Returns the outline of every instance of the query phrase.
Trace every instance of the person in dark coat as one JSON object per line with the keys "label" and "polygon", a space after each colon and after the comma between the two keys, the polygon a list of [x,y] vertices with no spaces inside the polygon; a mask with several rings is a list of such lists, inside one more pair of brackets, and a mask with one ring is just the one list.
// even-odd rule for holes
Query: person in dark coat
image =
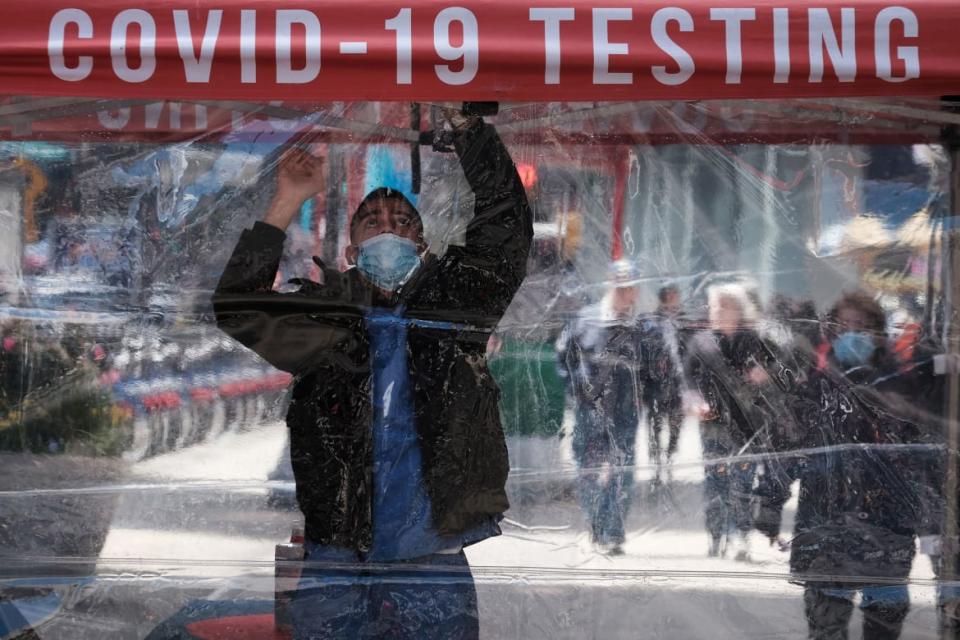
{"label": "person in dark coat", "polygon": [[591,533],[591,542],[601,550],[612,555],[620,555],[625,538],[625,523],[634,490],[635,443],[642,397],[640,345],[641,334],[635,311],[638,296],[636,268],[627,261],[619,261],[612,266],[612,288],[602,301],[584,308],[567,326],[556,343],[561,372],[569,381],[568,385],[574,401],[575,415],[572,448],[578,468],[581,504]]}
{"label": "person in dark coat", "polygon": [[762,439],[765,452],[755,490],[754,527],[782,551],[789,551],[789,542],[781,533],[784,507],[791,496],[791,487],[800,472],[795,451],[802,447],[800,440],[803,429],[798,420],[808,399],[808,385],[811,374],[817,367],[818,349],[823,343],[820,320],[813,302],[792,300],[780,295],[774,302],[776,329],[774,339],[765,340],[776,366],[771,369],[771,381],[774,386],[763,397],[768,407],[768,412],[776,417]]}
{"label": "person in dark coat", "polygon": [[701,438],[705,463],[704,497],[705,501],[705,526],[710,537],[708,556],[724,556],[732,541],[736,560],[748,560],[747,540],[752,524],[753,485],[758,464],[752,459],[739,460],[740,455],[760,453],[763,433],[768,429],[769,418],[758,400],[761,390],[771,385],[767,361],[769,352],[748,320],[745,297],[732,291],[722,291],[710,301],[710,328],[693,335],[688,343],[687,368],[689,387],[698,394]]}
{"label": "person in dark coat", "polygon": [[846,639],[856,591],[860,591],[864,638],[879,640],[898,638],[910,605],[906,581],[914,558],[916,527],[925,520],[917,489],[924,485],[924,470],[915,467],[924,459],[909,447],[918,441],[920,427],[909,414],[903,382],[885,345],[885,314],[878,304],[863,293],[845,295],[835,306],[825,327],[830,345],[809,383],[809,398],[800,423],[806,426],[803,443],[805,454],[800,464],[800,490],[790,562],[792,575],[805,586],[804,602],[811,639]]}
{"label": "person in dark coat", "polygon": [[[655,467],[655,484],[660,482],[664,463],[668,468],[678,447],[680,431],[685,417],[682,399],[686,390],[683,367],[684,347],[681,337],[680,315],[682,311],[679,292],[675,285],[666,285],[658,291],[659,304],[655,312],[642,320],[642,351],[645,363],[644,390],[643,397],[649,431],[649,456]],[[664,452],[661,436],[664,421],[668,429],[668,441]]]}
{"label": "person in dark coat", "polygon": [[532,213],[515,167],[494,128],[479,119],[447,111],[459,159],[475,197],[475,215],[466,228],[466,246],[451,246],[442,257],[428,253],[419,212],[395,189],[378,188],[364,198],[350,221],[349,271],[341,273],[318,262],[323,281],[296,280],[300,290],[285,295],[272,291],[287,227],[305,199],[324,188],[322,161],[302,152],[288,152],[279,165],[276,194],[264,220],[244,231],[221,278],[213,302],[219,327],[277,367],[295,375],[288,417],[297,500],[305,518],[307,566],[291,610],[297,637],[353,637],[468,638],[478,636],[476,594],[462,547],[501,533],[498,524],[508,506],[505,488],[509,462],[498,410],[498,389],[487,368],[484,352],[489,336],[523,280],[532,234]]}

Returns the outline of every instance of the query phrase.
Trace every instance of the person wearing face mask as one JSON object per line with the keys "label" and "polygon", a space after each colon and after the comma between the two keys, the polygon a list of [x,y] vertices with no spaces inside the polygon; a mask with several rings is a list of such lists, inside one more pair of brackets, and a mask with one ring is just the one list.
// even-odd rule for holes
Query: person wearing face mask
{"label": "person wearing face mask", "polygon": [[916,527],[924,520],[923,503],[918,493],[924,478],[923,459],[903,446],[918,443],[925,425],[911,408],[909,382],[898,373],[898,364],[886,347],[884,311],[865,293],[845,294],[830,313],[826,328],[828,346],[818,367],[811,373],[805,407],[799,409],[803,428],[799,466],[800,491],[790,563],[792,576],[805,586],[804,605],[811,639],[846,638],[855,594],[860,591],[864,638],[887,640],[898,638],[909,607],[907,581],[915,552]]}
{"label": "person wearing face mask", "polygon": [[287,417],[298,504],[305,517],[306,566],[290,609],[295,637],[476,638],[478,633],[476,593],[463,548],[500,533],[498,524],[508,506],[505,488],[509,462],[498,409],[498,390],[487,368],[485,353],[488,338],[523,280],[532,236],[532,214],[517,170],[494,128],[478,118],[447,111],[456,152],[475,197],[475,215],[466,228],[466,246],[451,246],[442,257],[429,253],[419,212],[399,191],[377,188],[365,197],[350,220],[346,262],[352,267],[343,274],[320,263],[323,281],[296,280],[300,290],[285,295],[272,291],[286,229],[303,201],[324,188],[323,161],[301,152],[289,152],[279,163],[276,193],[263,221],[244,231],[217,287],[213,303],[219,327],[277,367],[293,373],[295,381]]}

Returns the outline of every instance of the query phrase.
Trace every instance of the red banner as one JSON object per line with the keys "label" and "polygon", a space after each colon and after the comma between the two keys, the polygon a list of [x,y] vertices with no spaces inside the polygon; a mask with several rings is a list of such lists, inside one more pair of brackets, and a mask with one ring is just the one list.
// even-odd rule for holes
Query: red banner
{"label": "red banner", "polygon": [[954,30],[960,22],[960,4],[954,0],[929,0],[892,3],[861,0],[810,2],[771,2],[608,0],[587,3],[582,0],[347,1],[186,0],[80,0],[73,2],[38,0],[24,5],[6,1],[0,8],[0,74],[6,91],[23,95],[254,100],[603,100],[960,94],[960,40]]}

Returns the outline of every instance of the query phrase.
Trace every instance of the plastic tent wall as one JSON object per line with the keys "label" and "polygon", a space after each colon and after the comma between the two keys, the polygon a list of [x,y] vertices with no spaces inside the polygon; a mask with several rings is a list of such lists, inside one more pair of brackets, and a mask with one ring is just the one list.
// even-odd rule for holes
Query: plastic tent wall
{"label": "plastic tent wall", "polygon": [[[526,279],[487,345],[487,361],[501,389],[501,412],[511,463],[503,535],[466,548],[478,590],[481,636],[489,638],[660,637],[806,637],[803,577],[791,560],[799,500],[846,491],[894,503],[898,520],[885,526],[917,550],[904,575],[884,574],[884,561],[863,558],[858,574],[841,561],[821,565],[821,583],[907,585],[910,603],[902,637],[935,637],[939,631],[938,545],[946,517],[945,414],[946,293],[953,284],[948,251],[951,164],[940,133],[955,118],[936,101],[836,101],[502,104],[494,122],[520,172],[536,224]],[[227,337],[214,324],[209,299],[240,232],[262,218],[274,188],[277,159],[290,141],[325,159],[328,189],[304,204],[287,237],[277,288],[289,291],[288,278],[318,276],[311,255],[343,269],[349,216],[368,189],[383,184],[408,192],[422,213],[430,250],[441,254],[462,242],[474,203],[454,155],[422,146],[417,195],[410,147],[408,103],[362,103],[252,108],[204,131],[186,129],[195,108],[160,102],[35,119],[26,138],[1,142],[0,212],[3,295],[0,364],[0,633],[48,638],[268,636],[285,630],[273,613],[296,583],[297,561],[286,561],[292,531],[301,527],[284,423],[290,378]],[[596,384],[613,400],[596,408],[593,420],[618,422],[620,410],[637,412],[627,431],[634,455],[588,461],[575,452],[590,428],[567,357],[580,325],[609,309],[616,289],[636,289],[635,327],[655,318],[658,292],[675,287],[682,309],[677,340],[684,350],[680,373],[655,369],[670,361],[654,333],[641,334],[642,351],[628,367],[639,382],[632,395]],[[877,302],[884,315],[881,342],[891,362],[884,381],[867,383],[877,439],[848,438],[827,401],[805,386],[832,368],[825,345],[836,335],[832,306],[852,292]],[[759,352],[731,354],[763,370],[732,379],[709,367],[700,346],[714,337],[723,305],[740,309],[740,331],[756,336]],[[622,555],[591,542],[586,482],[616,482],[628,507]],[[732,450],[717,454],[710,390],[719,384],[753,408],[736,428],[750,431]],[[683,388],[677,447],[667,459],[670,425],[663,424],[654,443],[648,391],[672,379]],[[719,501],[724,509],[746,504],[749,533],[742,542],[731,524],[726,549],[712,549],[707,527]],[[871,513],[833,511],[841,557]],[[738,496],[717,492],[725,470],[740,470]],[[425,105],[419,122],[426,131],[437,114]],[[629,265],[627,281],[610,268]],[[819,484],[838,477],[847,486]]]}
{"label": "plastic tent wall", "polygon": [[[0,638],[463,637],[474,624],[486,638],[675,637],[847,637],[930,637],[956,634],[958,445],[956,170],[958,116],[953,100],[903,98],[957,95],[957,9],[948,3],[717,7],[694,1],[533,7],[518,3],[291,3],[283,7],[167,0],[130,8],[120,0],[71,4],[43,0],[0,6],[0,71],[6,94],[0,112]],[[335,338],[360,317],[356,304],[337,307],[337,284],[372,299],[369,278],[350,271],[353,215],[365,194],[382,185],[400,192],[419,209],[430,254],[412,282],[442,263],[460,286],[428,290],[430,300],[486,297],[497,309],[495,326],[441,307],[426,315],[362,308],[365,328],[408,332],[420,449],[433,498],[469,486],[439,509],[503,502],[496,487],[465,481],[507,476],[501,534],[466,547],[472,579],[457,554],[382,567],[313,537],[328,530],[365,552],[365,516],[344,528],[345,514],[381,513],[363,481],[331,494],[343,476],[378,479],[385,462],[337,455],[368,435],[365,423],[330,438],[333,414],[387,415],[393,386],[351,405],[379,381],[338,351],[305,339],[286,353],[309,361],[292,366],[263,345],[323,326]],[[237,240],[263,242],[230,264],[254,264],[278,248],[278,234],[262,225],[292,149],[322,159],[323,189],[293,207],[280,260],[248,291],[222,276]],[[517,169],[484,171],[488,158],[459,164],[449,147],[471,137],[447,131],[442,101],[501,100],[464,109],[485,112]],[[313,404],[321,418],[288,431],[283,418]],[[510,284],[508,250],[526,253],[525,279]],[[362,363],[383,355],[356,347],[369,332],[345,340]],[[323,445],[303,448],[297,439],[313,429]],[[314,373],[336,370],[358,391]],[[290,398],[305,380],[325,391]],[[479,272],[508,273],[497,288]],[[497,227],[510,212],[533,219]],[[256,330],[278,318],[288,332]],[[437,405],[450,420],[423,420]],[[458,376],[439,376],[452,361]]]}

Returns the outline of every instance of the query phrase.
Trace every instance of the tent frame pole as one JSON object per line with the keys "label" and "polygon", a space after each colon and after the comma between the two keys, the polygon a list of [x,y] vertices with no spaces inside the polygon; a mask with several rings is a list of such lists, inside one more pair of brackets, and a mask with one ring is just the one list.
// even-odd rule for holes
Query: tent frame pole
{"label": "tent frame pole", "polygon": [[[958,573],[958,533],[960,509],[960,471],[956,454],[960,446],[960,369],[955,364],[960,361],[960,229],[953,222],[960,214],[960,129],[955,125],[944,127],[942,141],[949,160],[949,223],[943,226],[949,283],[945,290],[946,296],[945,313],[946,343],[944,347],[949,365],[947,369],[946,410],[947,445],[944,494],[945,502],[945,519],[942,538],[941,561],[939,580],[943,583],[956,582]],[[945,640],[957,638],[954,616],[959,609],[960,603],[951,602],[949,608],[941,612],[942,636]],[[944,107],[946,111],[957,112],[960,102],[951,97],[946,99]]]}

